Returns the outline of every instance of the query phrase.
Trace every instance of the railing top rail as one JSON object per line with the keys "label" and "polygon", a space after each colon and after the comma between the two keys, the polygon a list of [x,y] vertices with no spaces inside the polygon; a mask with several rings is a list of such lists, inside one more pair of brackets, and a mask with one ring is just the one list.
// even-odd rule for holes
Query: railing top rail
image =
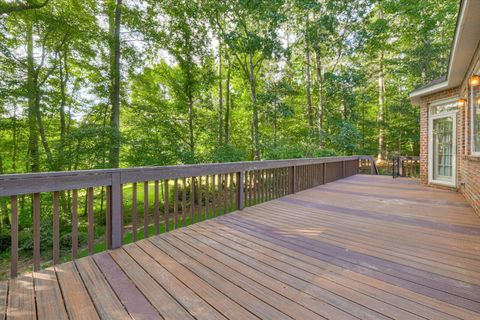
{"label": "railing top rail", "polygon": [[112,185],[112,176],[116,175],[122,184],[126,183],[198,176],[264,169],[271,169],[292,166],[296,166],[363,159],[372,159],[372,157],[364,156],[344,156],[340,157],[331,157],[277,160],[253,161],[222,163],[182,165],[173,166],[145,167],[110,169],[84,170],[75,171],[53,172],[18,174],[12,174],[0,175],[0,196],[6,196],[77,189],[102,186],[108,186]]}
{"label": "railing top rail", "polygon": [[420,160],[420,156],[400,156],[399,159],[402,160]]}

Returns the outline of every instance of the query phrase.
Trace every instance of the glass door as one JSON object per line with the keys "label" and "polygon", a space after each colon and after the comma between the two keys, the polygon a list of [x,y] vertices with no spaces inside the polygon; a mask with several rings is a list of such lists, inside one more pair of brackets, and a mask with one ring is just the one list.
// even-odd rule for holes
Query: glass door
{"label": "glass door", "polygon": [[454,155],[453,148],[453,117],[450,116],[433,120],[433,180],[452,182],[453,174],[453,159]]}
{"label": "glass door", "polygon": [[429,182],[431,183],[456,187],[456,112],[447,112],[431,115],[429,126]]}

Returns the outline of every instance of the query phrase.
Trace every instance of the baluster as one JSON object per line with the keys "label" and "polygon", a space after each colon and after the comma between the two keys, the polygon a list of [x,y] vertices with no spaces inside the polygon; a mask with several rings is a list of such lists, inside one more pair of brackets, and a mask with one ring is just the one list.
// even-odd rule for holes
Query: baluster
{"label": "baluster", "polygon": [[18,266],[17,268],[18,262],[18,196],[14,195],[15,196],[11,196],[11,209],[12,213],[11,224],[11,277],[14,278],[17,276]]}
{"label": "baluster", "polygon": [[224,205],[223,214],[226,214],[228,210],[227,211],[228,205],[227,207],[228,199],[228,176],[226,173],[224,176],[224,186],[223,191],[224,189],[223,197],[223,201]]}
{"label": "baluster", "polygon": [[212,217],[215,217],[216,215],[216,174],[212,175]]}
{"label": "baluster", "polygon": [[34,221],[34,271],[38,271],[40,267],[40,194],[36,192],[33,196]]}
{"label": "baluster", "polygon": [[244,207],[244,172],[242,171],[243,172],[238,172],[236,175],[236,189],[237,196],[236,200],[237,208],[238,210],[242,210]]}
{"label": "baluster", "polygon": [[91,187],[87,189],[88,197],[88,209],[87,207],[88,215],[88,249],[89,255],[93,255],[94,253],[94,222],[93,201],[94,199],[93,188]]}
{"label": "baluster", "polygon": [[59,261],[59,192],[57,191],[53,193],[53,263],[58,265]]}
{"label": "baluster", "polygon": [[137,199],[137,183],[135,182],[133,183],[132,184],[132,236],[133,242],[137,241],[137,237],[138,219]]}
{"label": "baluster", "polygon": [[111,204],[112,188],[111,186],[106,186],[106,240],[107,248],[110,249],[112,248],[112,208]]}
{"label": "baluster", "polygon": [[218,215],[221,215],[222,211],[222,207],[221,209],[222,203],[222,194],[223,192],[222,187],[223,179],[222,174],[218,174],[217,178],[218,178],[217,185],[218,183]]}
{"label": "baluster", "polygon": [[168,195],[169,189],[169,181],[170,180],[166,179],[164,181],[164,212],[165,228],[165,232],[167,232],[170,230],[169,221],[169,193]]}
{"label": "baluster", "polygon": [[174,180],[174,219],[174,229],[177,229],[178,227],[178,180],[176,177]]}
{"label": "baluster", "polygon": [[182,226],[185,227],[186,225],[186,213],[187,209],[186,204],[186,193],[187,187],[186,183],[186,179],[185,176],[182,180],[182,184],[183,188],[182,193]]}
{"label": "baluster", "polygon": [[206,175],[205,180],[205,219],[209,219],[210,213],[210,191],[210,182],[209,184],[210,176],[208,175]]}
{"label": "baluster", "polygon": [[148,181],[145,181],[144,184],[144,239],[148,238],[149,236],[149,230],[148,232],[149,226],[149,204],[148,191],[149,185]]}
{"label": "baluster", "polygon": [[197,217],[197,221],[202,221],[202,202],[203,198],[202,191],[202,176],[199,176],[198,179],[198,208]]}
{"label": "baluster", "polygon": [[234,211],[234,183],[233,178],[234,180],[234,174],[232,173],[230,173],[230,211]]}
{"label": "baluster", "polygon": [[160,181],[156,180],[154,186],[154,205],[155,209],[154,210],[155,230],[155,234],[158,235],[159,233],[159,206],[159,182]]}
{"label": "baluster", "polygon": [[77,259],[78,243],[78,190],[74,189],[73,191],[72,189],[72,257],[74,260]]}
{"label": "baluster", "polygon": [[190,192],[190,224],[193,224],[194,222],[195,203],[195,177],[191,177]]}

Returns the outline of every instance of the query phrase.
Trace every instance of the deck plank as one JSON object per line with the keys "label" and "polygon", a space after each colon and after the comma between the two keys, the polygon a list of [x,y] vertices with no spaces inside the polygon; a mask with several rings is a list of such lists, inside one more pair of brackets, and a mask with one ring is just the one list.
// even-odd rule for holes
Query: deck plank
{"label": "deck plank", "polygon": [[[243,319],[429,319],[433,320],[480,319],[480,220],[460,194],[425,187],[410,179],[392,179],[388,177],[357,175],[250,207],[113,250],[0,283],[0,318],[25,319]],[[260,200],[260,196],[252,191],[250,195]]]}
{"label": "deck plank", "polygon": [[[223,233],[230,239],[264,254],[270,257],[275,258],[303,269],[309,270],[313,273],[318,274],[335,282],[354,289],[361,292],[366,292],[373,297],[404,309],[413,311],[417,314],[426,318],[441,319],[450,319],[455,318],[446,312],[441,312],[435,309],[435,306],[429,307],[425,304],[421,304],[423,296],[410,297],[410,291],[407,296],[397,292],[400,288],[392,286],[369,277],[364,277],[359,274],[347,274],[344,269],[339,268],[334,265],[310,257],[249,235],[215,223],[215,233]],[[195,239],[195,235],[185,234]]]}
{"label": "deck plank", "polygon": [[101,319],[132,319],[112,289],[100,270],[96,265],[91,257],[86,257],[76,261],[76,266],[83,281]]}
{"label": "deck plank", "polygon": [[32,274],[28,274],[16,278],[9,281],[9,291],[7,313],[7,319],[36,319],[36,313],[34,293],[33,276]]}
{"label": "deck plank", "polygon": [[77,319],[90,319],[94,320],[99,319],[98,313],[96,311],[92,301],[89,296],[87,291],[77,270],[74,263],[69,262],[54,267],[55,269],[60,287],[63,295],[65,305],[70,319],[74,320]]}
{"label": "deck plank", "polygon": [[49,268],[39,272],[34,272],[33,277],[34,277],[35,295],[37,310],[37,316],[41,319],[69,319],[64,304],[63,299],[57,280],[56,274],[54,268]]}
{"label": "deck plank", "polygon": [[260,284],[271,289],[280,294],[311,310],[324,317],[338,319],[356,319],[355,317],[337,308],[302,291],[287,285],[286,284],[255,269],[218,251],[206,244],[200,241],[190,232],[176,232],[173,236],[194,248],[233,269],[249,277]]}
{"label": "deck plank", "polygon": [[151,241],[156,239],[151,237],[150,241],[139,242],[138,245],[141,248],[158,262],[166,269],[177,277],[181,281],[200,296],[217,310],[229,319],[259,319],[232,300],[236,298],[232,295],[231,298],[225,295],[201,278],[196,276],[195,274],[182,265],[158,249]]}
{"label": "deck plank", "polygon": [[115,261],[135,284],[150,302],[160,313],[164,319],[195,319],[176,301],[157,283],[152,278],[149,274],[138,265],[136,261],[131,258],[123,249],[118,249],[110,252],[111,256]]}
{"label": "deck plank", "polygon": [[215,272],[234,284],[251,293],[259,299],[265,302],[294,319],[318,319],[319,315],[294,302],[273,290],[263,286],[242,274],[215,260],[210,258],[201,252],[187,245],[183,244],[170,234],[165,234],[161,239],[166,241],[178,250],[189,256],[197,262]]}
{"label": "deck plank", "polygon": [[0,320],[4,320],[6,317],[6,313],[8,294],[8,282],[6,281],[2,282],[0,282]]}
{"label": "deck plank", "polygon": [[179,302],[191,314],[196,318],[209,319],[227,319],[223,316],[206,302],[198,296],[190,289],[177,279],[170,273],[153,259],[149,256],[136,245],[124,246],[125,251],[147,272]]}
{"label": "deck plank", "polygon": [[234,296],[237,302],[245,308],[259,317],[263,319],[291,319],[290,317],[262,301],[247,291],[236,285],[200,264],[183,253],[177,250],[172,246],[159,238],[158,238],[151,240],[157,247],[200,277],[225,294]]}
{"label": "deck plank", "polygon": [[108,253],[102,253],[94,256],[94,259],[97,265],[104,275],[114,291],[131,316],[135,319],[149,319],[153,320],[162,318],[153,306],[148,301],[131,280],[127,276],[115,262]]}

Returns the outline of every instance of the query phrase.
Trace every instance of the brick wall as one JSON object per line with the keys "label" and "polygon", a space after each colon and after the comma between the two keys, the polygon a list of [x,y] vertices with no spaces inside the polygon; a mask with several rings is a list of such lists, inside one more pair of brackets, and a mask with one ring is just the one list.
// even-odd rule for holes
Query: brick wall
{"label": "brick wall", "polygon": [[[423,98],[420,105],[420,140],[420,178],[422,184],[428,184],[428,133],[429,117],[428,108],[430,103],[439,100],[451,98],[458,96],[467,100],[465,107],[458,108],[457,117],[457,180],[458,186],[457,190],[461,192],[472,206],[478,215],[480,215],[480,157],[471,156],[470,136],[471,122],[468,95],[468,87],[463,86],[462,88],[457,88],[448,90]],[[439,186],[430,185],[434,187]]]}
{"label": "brick wall", "polygon": [[[428,109],[430,104],[435,101],[440,100],[447,99],[455,97],[459,95],[459,88],[455,88],[448,90],[444,91],[422,98],[420,105],[420,179],[422,184],[428,184],[428,138],[429,114]],[[460,146],[459,139],[460,135],[458,131],[460,127],[458,123],[460,116],[458,113],[457,118],[457,151]],[[457,156],[457,164],[459,163],[459,159]],[[461,154],[458,150],[457,155]]]}

